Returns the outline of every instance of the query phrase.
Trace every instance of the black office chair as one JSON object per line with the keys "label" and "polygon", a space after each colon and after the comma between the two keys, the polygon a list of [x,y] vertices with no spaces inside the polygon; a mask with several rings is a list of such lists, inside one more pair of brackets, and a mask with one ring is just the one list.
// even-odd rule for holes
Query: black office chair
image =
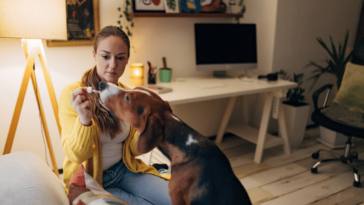
{"label": "black office chair", "polygon": [[[324,86],[314,92],[312,96],[314,104],[314,111],[311,117],[313,122],[317,124],[332,130],[343,134],[347,137],[347,141],[345,147],[344,154],[337,158],[325,159],[321,160],[314,164],[310,171],[313,173],[317,173],[317,169],[319,165],[329,162],[334,161],[338,161],[348,165],[352,170],[354,174],[354,178],[353,187],[360,187],[361,184],[360,179],[360,175],[354,164],[358,162],[364,162],[363,160],[358,159],[358,153],[354,151],[351,151],[351,143],[352,137],[358,137],[364,139],[364,114],[362,113],[355,112],[345,109],[334,103],[330,106],[326,107],[327,100],[329,96],[331,90],[333,86],[332,83]],[[363,73],[364,71],[364,40],[359,41],[354,50],[353,57],[351,61],[351,65],[348,64],[345,72],[350,72],[346,70],[348,70],[348,66],[363,66]],[[322,108],[318,108],[318,98],[323,91],[328,90],[325,99],[324,104]],[[313,159],[318,159],[320,152],[328,150],[319,150],[311,155]],[[341,115],[345,116],[338,119],[333,117],[333,116]],[[345,78],[344,74],[343,84],[345,79],[348,82],[349,78]],[[363,95],[363,93],[358,93],[358,95]],[[340,90],[338,94],[340,94]],[[364,88],[364,81],[363,86]]]}

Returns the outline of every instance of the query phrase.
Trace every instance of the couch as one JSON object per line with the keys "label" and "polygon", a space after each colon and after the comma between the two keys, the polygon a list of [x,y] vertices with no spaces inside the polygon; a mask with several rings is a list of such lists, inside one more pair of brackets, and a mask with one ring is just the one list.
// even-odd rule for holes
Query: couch
{"label": "couch", "polygon": [[64,189],[62,181],[57,177],[46,163],[36,155],[30,152],[21,151],[0,156],[0,205],[36,204],[38,205],[43,204],[62,205],[70,203]]}

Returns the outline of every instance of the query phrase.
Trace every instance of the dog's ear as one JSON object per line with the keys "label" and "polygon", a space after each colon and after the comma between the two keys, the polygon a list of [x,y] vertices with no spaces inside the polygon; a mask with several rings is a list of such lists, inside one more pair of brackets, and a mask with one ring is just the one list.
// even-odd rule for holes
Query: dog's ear
{"label": "dog's ear", "polygon": [[169,101],[164,101],[165,104],[170,112],[172,112],[172,110],[168,102]]}
{"label": "dog's ear", "polygon": [[137,144],[137,149],[139,153],[143,154],[148,152],[152,150],[152,149],[156,147],[163,137],[163,130],[164,124],[160,118],[155,115],[151,114],[147,119],[147,121],[144,129],[142,133],[140,133],[139,138]]}
{"label": "dog's ear", "polygon": [[145,90],[146,91],[150,93],[154,98],[158,99],[164,103],[164,108],[165,108],[171,112],[172,112],[172,110],[168,102],[167,101],[163,101],[160,97],[160,96],[153,92],[147,89],[140,87],[136,87],[135,89]]}

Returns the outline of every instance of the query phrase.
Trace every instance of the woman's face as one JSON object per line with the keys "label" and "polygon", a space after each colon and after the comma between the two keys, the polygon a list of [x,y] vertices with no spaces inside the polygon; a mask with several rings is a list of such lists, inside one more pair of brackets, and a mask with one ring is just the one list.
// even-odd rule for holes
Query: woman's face
{"label": "woman's face", "polygon": [[100,40],[95,54],[94,50],[93,53],[96,63],[97,69],[97,73],[102,81],[106,81],[117,85],[118,79],[121,77],[125,70],[125,68],[128,63],[129,58],[128,47],[120,37],[114,36],[110,36]]}

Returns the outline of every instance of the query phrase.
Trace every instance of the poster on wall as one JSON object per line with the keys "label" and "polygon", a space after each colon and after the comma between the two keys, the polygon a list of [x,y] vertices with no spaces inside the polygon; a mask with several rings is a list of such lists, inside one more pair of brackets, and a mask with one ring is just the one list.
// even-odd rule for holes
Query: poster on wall
{"label": "poster on wall", "polygon": [[136,12],[153,12],[164,13],[165,11],[164,0],[134,0],[133,3],[133,11]]}
{"label": "poster on wall", "polygon": [[66,0],[66,9],[67,15],[66,19],[67,25],[67,41],[61,41],[47,40],[47,46],[51,47],[60,46],[74,46],[91,45],[93,44],[93,40],[95,36],[99,30],[99,0]]}

